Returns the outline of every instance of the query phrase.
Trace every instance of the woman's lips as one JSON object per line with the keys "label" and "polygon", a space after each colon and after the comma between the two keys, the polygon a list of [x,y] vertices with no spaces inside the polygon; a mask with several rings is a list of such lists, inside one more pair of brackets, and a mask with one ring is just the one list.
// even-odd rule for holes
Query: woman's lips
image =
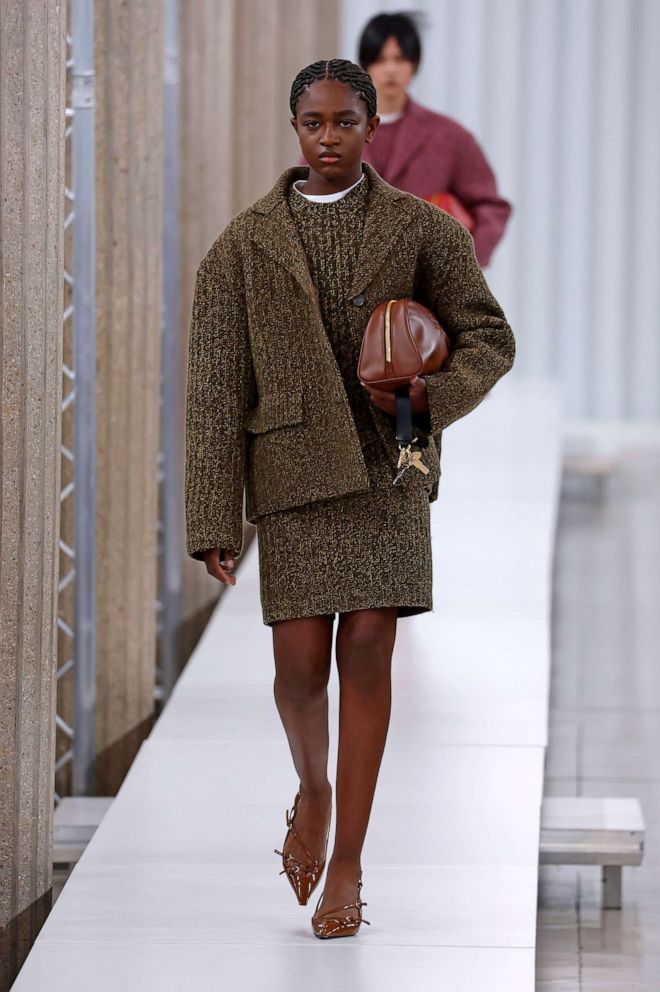
{"label": "woman's lips", "polygon": [[338,161],[340,157],[336,155],[321,155],[319,157],[321,161],[330,162],[334,162]]}

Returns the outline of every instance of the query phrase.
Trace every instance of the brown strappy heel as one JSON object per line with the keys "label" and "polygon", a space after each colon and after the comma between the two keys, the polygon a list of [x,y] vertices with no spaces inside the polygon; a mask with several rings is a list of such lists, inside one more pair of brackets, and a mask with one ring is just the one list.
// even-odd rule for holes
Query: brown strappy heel
{"label": "brown strappy heel", "polygon": [[[275,853],[282,856],[283,869],[279,874],[286,874],[300,905],[306,905],[310,896],[318,884],[325,867],[326,859],[325,852],[322,858],[316,858],[308,849],[294,828],[293,823],[301,797],[301,791],[297,792],[291,812],[286,810],[286,821],[288,829],[284,844],[285,847],[290,833],[294,836],[305,852],[308,860],[303,862],[290,853],[284,854],[281,850],[274,849]],[[326,836],[326,852],[330,823],[329,818]]]}
{"label": "brown strappy heel", "polygon": [[[362,917],[362,907],[368,905],[359,898],[362,887],[362,879],[361,874],[357,884],[358,894],[355,903],[329,910],[317,915],[322,896],[318,900],[316,910],[311,921],[314,935],[322,939],[352,936],[357,934],[362,923],[370,925],[370,922]],[[347,910],[355,910],[347,915],[340,915]]]}

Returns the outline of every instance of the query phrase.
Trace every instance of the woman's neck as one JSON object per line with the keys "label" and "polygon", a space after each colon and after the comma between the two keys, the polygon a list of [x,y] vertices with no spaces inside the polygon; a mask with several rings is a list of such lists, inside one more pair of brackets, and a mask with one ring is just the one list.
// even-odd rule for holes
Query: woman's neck
{"label": "woman's neck", "polygon": [[329,177],[323,176],[316,172],[310,167],[309,175],[305,185],[305,193],[316,195],[323,195],[340,192],[349,188],[357,183],[362,175],[362,163],[360,162],[355,169],[351,169],[349,173],[339,177]]}
{"label": "woman's neck", "polygon": [[294,190],[302,197],[313,202],[332,202],[341,199],[346,195],[361,182],[366,180],[363,172],[356,183],[343,190],[337,192],[318,195],[309,194],[306,188],[306,184],[304,180],[298,180],[293,185]]}

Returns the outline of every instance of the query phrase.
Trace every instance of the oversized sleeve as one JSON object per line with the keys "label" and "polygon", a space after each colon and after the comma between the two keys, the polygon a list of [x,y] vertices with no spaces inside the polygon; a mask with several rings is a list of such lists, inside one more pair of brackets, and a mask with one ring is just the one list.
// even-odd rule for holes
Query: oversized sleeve
{"label": "oversized sleeve", "polygon": [[512,211],[512,205],[498,194],[495,176],[478,142],[468,131],[464,131],[461,136],[451,188],[451,192],[455,194],[473,217],[474,227],[473,234],[476,254],[479,264],[483,267],[488,265],[493,251],[502,237]]}
{"label": "oversized sleeve", "polygon": [[185,429],[186,462],[185,467],[186,551],[192,557],[202,561],[204,550],[217,547],[232,549],[238,558],[243,548],[243,496],[245,481],[245,438],[243,423],[254,385],[241,264],[227,239],[221,235],[202,261],[197,272],[189,334]]}
{"label": "oversized sleeve", "polygon": [[439,372],[423,376],[427,385],[429,411],[415,418],[417,427],[434,435],[473,410],[502,376],[511,369],[515,355],[514,336],[501,307],[491,292],[476,258],[473,241],[468,231],[448,214],[437,213],[427,216],[418,269],[417,298],[434,312],[451,340],[450,355]]}

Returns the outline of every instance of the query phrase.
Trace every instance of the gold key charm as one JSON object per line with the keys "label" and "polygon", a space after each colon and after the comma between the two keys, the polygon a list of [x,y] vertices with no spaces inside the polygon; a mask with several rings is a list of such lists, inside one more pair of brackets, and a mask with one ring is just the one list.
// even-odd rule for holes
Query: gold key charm
{"label": "gold key charm", "polygon": [[400,480],[408,467],[409,457],[409,447],[407,448],[401,448],[400,451],[397,466],[398,471],[393,480],[393,485],[396,485]]}
{"label": "gold key charm", "polygon": [[422,461],[422,455],[420,451],[415,451],[411,453],[411,460],[410,464],[417,469],[423,473],[421,474],[428,475],[429,473],[429,469]]}
{"label": "gold key charm", "polygon": [[421,459],[421,451],[412,451],[412,444],[418,438],[414,438],[411,444],[401,448],[397,465],[398,471],[392,483],[396,485],[408,469],[413,466],[426,475],[429,473],[428,467],[424,465]]}

